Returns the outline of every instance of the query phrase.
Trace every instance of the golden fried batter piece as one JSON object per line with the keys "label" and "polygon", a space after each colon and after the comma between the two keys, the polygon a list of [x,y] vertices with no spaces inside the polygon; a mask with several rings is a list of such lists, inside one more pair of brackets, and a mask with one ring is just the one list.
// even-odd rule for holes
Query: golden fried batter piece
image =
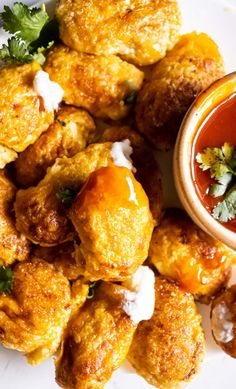
{"label": "golden fried batter piece", "polygon": [[20,152],[26,149],[26,147],[35,142],[44,130],[45,132],[54,119],[54,112],[47,112],[44,108],[42,99],[36,93],[33,88],[33,80],[37,71],[41,69],[40,65],[35,62],[33,63],[20,66],[9,66],[0,68],[0,144],[1,144],[17,152]]}
{"label": "golden fried batter piece", "polygon": [[203,33],[199,34],[193,32],[182,37],[173,49],[167,55],[167,56],[154,67],[151,77],[147,80],[138,96],[136,107],[136,121],[138,128],[149,140],[157,149],[164,150],[168,149],[174,144],[182,119],[190,106],[198,94],[216,80],[224,75],[224,70],[223,61],[216,44],[209,36]]}
{"label": "golden fried batter piece", "polygon": [[47,56],[47,60],[44,68],[49,74],[51,79],[56,82],[63,88],[64,92],[63,101],[67,104],[73,105],[87,109],[93,116],[104,119],[109,118],[114,120],[118,120],[127,116],[131,106],[129,102],[129,97],[133,90],[138,91],[141,87],[144,76],[142,72],[133,65],[128,63],[113,55],[107,56],[96,56],[83,53],[79,53],[62,45],[54,47]]}
{"label": "golden fried batter piece", "polygon": [[14,205],[16,214],[16,223],[17,229],[23,233],[34,243],[44,246],[55,246],[61,243],[71,240],[75,236],[75,232],[71,222],[66,215],[66,207],[63,203],[64,193],[72,190],[73,194],[79,191],[91,173],[95,170],[101,167],[113,164],[111,153],[112,143],[105,143],[103,144],[92,144],[82,151],[70,158],[65,157],[57,159],[54,165],[48,169],[44,178],[37,186],[18,191]]}
{"label": "golden fried batter piece", "polygon": [[180,14],[176,0],[108,0],[104,2],[103,0],[60,0],[57,7],[56,12],[60,27],[60,36],[63,42],[68,46],[78,51],[101,55],[117,54],[129,61],[138,65],[142,66],[154,63],[164,57],[167,50],[170,50],[176,42],[178,37],[181,23]]}
{"label": "golden fried batter piece", "polygon": [[105,384],[110,378],[113,372],[118,369],[125,358],[129,349],[136,326],[122,309],[123,295],[123,286],[102,282],[99,287],[95,290],[95,297],[87,302],[69,324],[64,340],[56,362],[56,381],[63,389],[103,389]]}
{"label": "golden fried batter piece", "polygon": [[3,171],[0,171],[0,266],[7,266],[13,263],[17,260],[22,261],[26,260],[29,254],[29,243],[24,235],[20,233],[16,230],[14,218],[13,208],[13,204],[15,197],[16,193],[16,189],[9,179],[5,175]]}
{"label": "golden fried batter piece", "polygon": [[5,347],[17,350],[25,354],[30,364],[34,365],[38,364],[55,353],[60,343],[61,337],[69,319],[71,311],[71,294],[69,282],[64,276],[54,270],[52,266],[34,257],[31,262],[24,262],[16,265],[14,269],[14,284],[13,289],[10,295],[0,295],[0,341]]}
{"label": "golden fried batter piece", "polygon": [[13,150],[5,146],[1,145],[0,146],[0,169],[2,169],[9,163],[14,161],[17,157],[18,156],[16,152]]}
{"label": "golden fried batter piece", "polygon": [[35,185],[43,178],[48,167],[52,166],[56,159],[56,158],[66,156],[71,157],[86,147],[89,142],[93,139],[95,132],[95,124],[92,118],[86,111],[73,107],[68,107],[64,106],[59,111],[54,122],[45,133],[43,133],[37,141],[20,154],[15,164],[17,176],[17,181],[24,187]]}
{"label": "golden fried batter piece", "polygon": [[153,155],[152,150],[148,146],[142,136],[135,131],[131,128],[127,126],[123,126],[121,127],[111,127],[106,129],[103,133],[101,137],[100,141],[105,142],[114,142],[121,141],[126,139],[130,140],[133,151],[132,157],[133,163],[137,171],[135,176],[140,183],[143,187],[149,199],[150,205],[150,209],[156,224],[159,224],[162,214],[163,198],[162,194],[161,173],[158,165]]}
{"label": "golden fried batter piece", "polygon": [[75,250],[75,244],[72,240],[71,242],[67,242],[58,246],[50,247],[46,247],[36,246],[33,252],[35,256],[44,260],[49,263],[53,264],[56,270],[64,275],[68,280],[72,281],[76,280],[83,273],[79,264],[76,263]]}
{"label": "golden fried batter piece", "polygon": [[155,228],[152,238],[149,253],[149,259],[161,274],[175,279],[185,290],[194,294],[196,298],[206,302],[213,296],[224,286],[230,276],[232,263],[236,256],[235,252],[220,242],[215,240],[204,232],[197,226],[193,222],[183,211],[175,209],[169,209],[163,219],[159,227]]}
{"label": "golden fried batter piece", "polygon": [[236,285],[232,285],[231,287],[225,290],[214,299],[212,303],[211,312],[211,323],[212,333],[214,338],[216,342],[223,350],[225,352],[232,357],[236,359]]}
{"label": "golden fried batter piece", "polygon": [[80,250],[85,260],[85,277],[91,280],[95,280],[102,279],[108,281],[112,280],[117,281],[123,280],[132,275],[145,260],[147,256],[154,224],[149,207],[149,201],[142,187],[136,180],[130,170],[124,167],[112,166],[99,169],[93,172],[80,192],[75,199],[69,212],[69,215],[76,230],[81,240]]}
{"label": "golden fried batter piece", "polygon": [[203,331],[201,327],[201,318],[197,311],[193,298],[190,294],[183,291],[175,284],[161,278],[156,278],[155,286],[156,298],[155,311],[150,321],[143,321],[139,324],[130,349],[128,355],[128,359],[139,374],[147,380],[150,384],[162,389],[176,389],[181,387],[189,381],[198,371],[202,361],[205,349],[205,340]]}

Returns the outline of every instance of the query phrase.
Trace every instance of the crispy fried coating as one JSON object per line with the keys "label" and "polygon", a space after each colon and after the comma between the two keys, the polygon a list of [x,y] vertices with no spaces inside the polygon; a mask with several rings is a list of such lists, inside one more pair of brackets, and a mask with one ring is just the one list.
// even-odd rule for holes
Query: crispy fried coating
{"label": "crispy fried coating", "polygon": [[101,55],[117,54],[129,61],[138,65],[142,66],[154,63],[164,57],[167,50],[170,50],[176,42],[178,37],[181,23],[177,0],[108,0],[104,2],[103,0],[59,0],[56,12],[60,27],[60,36],[63,42],[68,46],[78,51]]}
{"label": "crispy fried coating", "polygon": [[137,170],[135,177],[142,185],[149,199],[150,209],[156,224],[159,224],[162,215],[163,201],[161,177],[161,172],[152,152],[141,135],[128,126],[123,126],[121,127],[111,127],[106,129],[103,133],[100,139],[101,142],[114,142],[121,141],[125,139],[129,139],[133,150],[132,158],[133,164]]}
{"label": "crispy fried coating", "polygon": [[136,107],[136,121],[138,128],[149,140],[157,149],[164,150],[168,149],[174,144],[182,119],[190,106],[198,94],[216,80],[224,75],[224,70],[223,61],[216,44],[209,36],[203,33],[199,34],[193,32],[182,37],[176,45],[167,55],[167,56],[154,67],[151,77],[147,80],[138,96]]}
{"label": "crispy fried coating", "polygon": [[31,262],[24,262],[16,265],[14,269],[14,285],[11,294],[7,295],[0,295],[0,341],[5,347],[17,350],[25,354],[29,363],[33,365],[38,364],[55,353],[59,345],[61,337],[69,319],[71,311],[71,294],[69,282],[64,276],[54,270],[52,266],[34,257]]}
{"label": "crispy fried coating", "polygon": [[16,260],[21,261],[26,260],[29,254],[29,243],[24,235],[20,233],[16,230],[14,218],[13,208],[13,204],[15,197],[16,193],[16,189],[9,179],[5,175],[3,171],[0,171],[0,266],[7,266],[13,264]]}
{"label": "crispy fried coating", "polygon": [[45,131],[54,120],[54,112],[47,112],[44,108],[42,100],[35,92],[33,88],[33,80],[37,71],[41,69],[40,65],[35,62],[33,63],[20,66],[8,66],[0,68],[0,144],[1,144],[17,152],[25,150],[27,146],[35,142],[44,130]]}
{"label": "crispy fried coating", "polygon": [[44,178],[37,186],[29,188],[25,190],[20,190],[17,192],[16,199],[14,206],[16,215],[16,223],[17,229],[23,233],[34,243],[44,246],[55,246],[59,244],[70,240],[75,236],[75,232],[71,222],[66,215],[67,208],[63,205],[61,195],[65,189],[72,189],[75,193],[79,191],[91,173],[95,170],[103,166],[107,166],[114,163],[110,154],[112,145],[111,143],[105,143],[103,144],[92,144],[82,151],[70,158],[65,157],[57,159],[54,165],[48,169]]}
{"label": "crispy fried coating", "polygon": [[56,159],[56,158],[66,156],[71,157],[86,147],[89,142],[93,139],[95,132],[95,124],[91,116],[85,111],[74,107],[64,106],[59,111],[54,122],[45,133],[43,133],[37,141],[20,154],[15,164],[16,167],[17,181],[21,186],[26,187],[36,185],[44,176],[48,167],[53,165]]}
{"label": "crispy fried coating", "polygon": [[69,211],[69,215],[81,241],[80,250],[85,260],[85,276],[91,280],[95,280],[102,279],[108,281],[112,280],[117,281],[123,280],[132,275],[145,260],[147,258],[150,241],[154,225],[153,219],[149,207],[149,201],[141,185],[136,180],[130,170],[123,167],[111,166],[99,169],[92,173],[84,186],[74,201]]}
{"label": "crispy fried coating", "polygon": [[176,389],[186,384],[198,371],[203,358],[205,347],[205,340],[203,331],[201,327],[201,318],[197,311],[193,298],[190,294],[183,291],[175,284],[161,278],[156,278],[155,286],[156,296],[155,310],[151,320],[141,322],[138,327],[128,354],[128,359],[139,374],[147,380],[150,384],[162,389]]}
{"label": "crispy fried coating", "polygon": [[211,310],[211,323],[212,333],[214,338],[216,342],[223,350],[225,352],[232,357],[236,359],[236,285],[233,285],[229,288],[224,290],[213,300]]}
{"label": "crispy fried coating", "polygon": [[16,152],[13,150],[5,146],[1,145],[0,146],[0,169],[2,169],[9,163],[14,161],[17,157],[18,156]]}
{"label": "crispy fried coating", "polygon": [[76,261],[75,251],[76,249],[75,242],[71,241],[57,246],[50,247],[46,247],[36,246],[33,252],[35,256],[42,259],[47,262],[52,264],[58,272],[62,273],[65,277],[71,281],[76,280],[82,274],[81,267]]}
{"label": "crispy fried coating", "polygon": [[56,381],[63,389],[103,389],[105,384],[110,378],[113,372],[118,369],[125,358],[129,349],[136,326],[122,309],[123,295],[123,286],[102,282],[99,287],[95,290],[95,297],[87,302],[69,324],[66,335],[56,362]]}
{"label": "crispy fried coating", "polygon": [[65,103],[84,108],[96,117],[105,119],[108,118],[115,120],[121,119],[128,115],[131,105],[127,100],[133,91],[138,91],[141,87],[144,76],[142,72],[133,65],[121,60],[119,57],[113,55],[107,56],[96,56],[83,53],[79,53],[62,45],[58,45],[51,50],[47,56],[47,60],[44,68],[49,74],[51,79],[56,82],[63,88],[64,92],[63,99]]}
{"label": "crispy fried coating", "polygon": [[149,259],[161,274],[175,279],[185,290],[194,294],[196,298],[206,302],[224,286],[230,276],[232,263],[236,256],[235,252],[220,242],[214,239],[208,235],[197,226],[193,222],[183,211],[174,209],[169,209],[163,219],[159,227],[155,229],[152,238],[149,253]]}

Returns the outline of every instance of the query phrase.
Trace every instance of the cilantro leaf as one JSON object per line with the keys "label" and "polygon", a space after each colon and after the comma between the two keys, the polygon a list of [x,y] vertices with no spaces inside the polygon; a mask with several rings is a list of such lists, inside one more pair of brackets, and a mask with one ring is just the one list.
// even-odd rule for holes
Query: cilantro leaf
{"label": "cilantro leaf", "polygon": [[222,222],[227,222],[235,218],[236,214],[236,183],[228,192],[226,195],[224,200],[215,206],[213,210],[213,214],[214,218]]}
{"label": "cilantro leaf", "polygon": [[203,171],[210,170],[211,177],[216,179],[220,179],[224,174],[231,172],[231,169],[226,160],[222,150],[221,148],[217,148],[213,147],[213,148],[209,147],[205,148],[203,153],[198,153],[196,157],[196,161],[200,164],[200,167]]}
{"label": "cilantro leaf", "polygon": [[210,188],[209,193],[208,191],[209,196],[210,194],[211,196],[216,198],[217,197],[223,196],[226,192],[227,191],[227,187],[226,185],[218,184],[213,184]]}
{"label": "cilantro leaf", "polygon": [[25,42],[15,37],[11,37],[13,38],[8,39],[7,43],[9,44],[5,45],[5,43],[0,50],[0,59],[6,61],[4,62],[10,63],[15,61],[19,63],[28,63],[32,62],[33,58],[31,54],[29,52],[27,46]]}
{"label": "cilantro leaf", "polygon": [[69,208],[71,205],[77,194],[77,191],[72,188],[68,188],[66,187],[61,189],[60,189],[57,194],[57,196],[60,200],[63,205],[67,208]]}
{"label": "cilantro leaf", "polygon": [[137,88],[134,83],[128,80],[126,80],[125,79],[124,84],[129,92],[127,94],[123,101],[125,105],[133,105],[135,103],[137,96],[137,92],[138,92]]}
{"label": "cilantro leaf", "polygon": [[7,294],[9,294],[11,291],[13,287],[14,272],[10,269],[12,268],[6,268],[2,266],[1,268],[0,266],[0,292]]}
{"label": "cilantro leaf", "polygon": [[43,27],[46,23],[48,21],[49,17],[45,9],[45,5],[44,4],[37,8],[30,8],[25,5],[26,4],[15,2],[12,8],[4,5],[4,10],[0,15],[3,22],[3,26],[4,30],[30,43],[38,39],[41,31]]}

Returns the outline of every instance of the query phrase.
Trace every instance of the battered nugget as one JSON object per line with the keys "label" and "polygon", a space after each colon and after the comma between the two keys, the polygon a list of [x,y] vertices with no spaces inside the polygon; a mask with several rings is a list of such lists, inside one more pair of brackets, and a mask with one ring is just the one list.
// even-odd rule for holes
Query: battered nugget
{"label": "battered nugget", "polygon": [[168,52],[167,56],[154,67],[151,77],[147,80],[138,96],[136,107],[136,121],[138,128],[149,140],[157,149],[164,150],[168,149],[174,144],[182,119],[190,106],[198,94],[216,80],[224,75],[224,71],[223,60],[215,43],[209,36],[203,33],[199,34],[193,32],[182,37],[181,39],[172,50]]}
{"label": "battered nugget", "polygon": [[225,352],[232,357],[236,359],[236,294],[236,285],[232,285],[231,287],[225,290],[214,299],[212,303],[211,312],[211,323],[212,333],[214,338],[216,342],[223,350]]}
{"label": "battered nugget", "polygon": [[26,260],[29,254],[29,243],[24,235],[20,233],[16,230],[13,211],[12,213],[14,199],[16,194],[16,189],[9,179],[5,175],[3,171],[0,171],[0,266],[7,266],[13,263],[17,260],[22,261]]}
{"label": "battered nugget", "polygon": [[53,165],[56,159],[56,158],[66,156],[71,157],[80,151],[84,149],[93,138],[95,131],[95,125],[93,120],[89,114],[85,111],[77,108],[64,106],[58,113],[54,122],[49,128],[34,144],[30,146],[23,152],[19,156],[15,164],[17,176],[17,181],[24,187],[35,185],[43,178],[48,167]]}
{"label": "battered nugget", "polygon": [[135,179],[131,171],[125,167],[111,166],[101,168],[91,173],[90,177],[74,201],[69,211],[69,215],[81,241],[80,250],[85,260],[85,276],[91,280],[97,280],[102,279],[108,281],[112,280],[117,281],[123,280],[132,275],[148,256],[148,251],[154,224],[149,207],[149,201],[142,187]]}
{"label": "battered nugget", "polygon": [[5,347],[22,352],[27,358],[29,363],[33,365],[38,364],[54,354],[59,345],[61,337],[69,319],[71,311],[71,294],[69,282],[66,278],[57,272],[47,263],[34,257],[31,262],[24,262],[15,266],[14,271],[14,284],[13,289],[10,295],[0,295],[0,341]]}
{"label": "battered nugget", "polygon": [[158,165],[154,157],[151,149],[147,145],[142,136],[135,131],[131,128],[127,126],[121,127],[111,127],[106,129],[101,136],[100,141],[105,142],[114,142],[121,141],[125,139],[129,139],[131,143],[133,150],[132,159],[134,166],[137,170],[135,176],[140,183],[143,187],[149,199],[150,205],[150,209],[156,224],[159,224],[162,214],[163,201],[161,177],[161,173]]}
{"label": "battered nugget", "polygon": [[33,82],[36,72],[42,69],[38,63],[34,62],[35,63],[18,66],[9,66],[0,68],[0,144],[9,148],[17,152],[20,152],[26,149],[26,147],[35,142],[44,130],[45,131],[54,120],[54,111],[49,112],[45,110],[42,99],[36,93],[33,88]]}
{"label": "battered nugget", "polygon": [[23,233],[34,243],[44,246],[54,246],[73,239],[75,232],[71,222],[67,216],[67,212],[68,204],[64,202],[71,196],[71,200],[75,194],[79,191],[91,173],[95,170],[103,166],[107,166],[113,164],[111,153],[112,143],[105,143],[101,144],[92,144],[82,151],[70,158],[65,157],[57,159],[54,165],[48,169],[44,178],[37,186],[29,188],[25,190],[18,190],[14,206],[16,215],[16,225],[18,230]]}
{"label": "battered nugget", "polygon": [[165,56],[166,51],[171,49],[176,42],[179,34],[180,26],[180,14],[176,0],[108,0],[104,2],[103,0],[59,0],[56,11],[56,15],[59,21],[60,29],[60,36],[63,42],[68,46],[78,51],[101,55],[117,54],[129,61],[138,65],[148,65],[156,62]]}
{"label": "battered nugget", "polygon": [[195,298],[200,299],[206,302],[220,290],[228,280],[231,273],[232,262],[236,257],[235,252],[223,244],[209,236],[197,226],[192,221],[183,211],[169,208],[159,227],[155,229],[152,238],[149,253],[149,259],[161,274],[175,279],[185,290],[194,294]]}
{"label": "battered nugget", "polygon": [[75,316],[69,325],[56,362],[56,381],[63,389],[102,389],[111,376],[114,371],[119,368],[126,356],[131,343],[134,332],[137,326],[131,320],[122,309],[123,297],[124,288],[118,285],[102,282],[100,286],[95,290],[95,296],[93,300],[88,300],[79,312]]}
{"label": "battered nugget", "polygon": [[59,84],[64,89],[64,95],[63,99],[65,103],[73,105],[87,109],[93,116],[104,119],[109,118],[115,120],[123,118],[128,114],[131,104],[129,97],[132,93],[137,92],[141,87],[144,75],[141,71],[134,66],[113,55],[107,56],[96,56],[83,53],[79,53],[62,45],[57,45],[49,53],[44,68],[49,74],[51,79]]}
{"label": "battered nugget", "polygon": [[198,371],[202,361],[205,349],[205,341],[203,331],[201,327],[201,318],[197,311],[193,298],[189,293],[186,293],[175,284],[161,278],[156,278],[155,288],[156,290],[156,301],[155,310],[151,320],[141,322],[138,327],[128,354],[128,359],[139,374],[147,380],[150,384],[162,389],[176,389],[185,385]]}
{"label": "battered nugget", "polygon": [[49,263],[53,264],[56,270],[64,275],[67,279],[71,281],[75,281],[83,272],[79,263],[77,263],[76,258],[75,252],[77,246],[75,242],[71,241],[72,242],[67,242],[58,246],[50,247],[46,247],[36,246],[33,252],[35,256],[44,260]]}

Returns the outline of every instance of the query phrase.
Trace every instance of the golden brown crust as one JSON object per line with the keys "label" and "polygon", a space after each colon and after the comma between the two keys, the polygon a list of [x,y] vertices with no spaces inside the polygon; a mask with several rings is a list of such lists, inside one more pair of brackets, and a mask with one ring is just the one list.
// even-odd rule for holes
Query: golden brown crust
{"label": "golden brown crust", "polygon": [[180,28],[180,14],[176,0],[115,0],[117,1],[109,0],[105,2],[101,0],[60,0],[56,9],[56,13],[60,26],[60,36],[63,42],[68,46],[81,52],[103,55],[117,54],[129,61],[141,65],[146,65],[154,63],[165,56],[166,51],[171,49],[175,43],[178,37]]}
{"label": "golden brown crust", "polygon": [[159,227],[154,230],[149,251],[149,259],[161,274],[173,278],[186,290],[194,294],[196,298],[206,302],[222,288],[228,280],[231,273],[232,262],[235,258],[235,252],[227,247],[222,243],[209,236],[198,227],[192,221],[183,211],[174,209],[169,209],[163,219]]}
{"label": "golden brown crust", "polygon": [[59,195],[60,191],[66,188],[72,188],[75,192],[79,191],[89,176],[91,172],[103,166],[107,166],[113,163],[110,153],[111,147],[111,143],[95,144],[91,145],[71,158],[64,157],[58,158],[54,165],[48,170],[44,178],[37,186],[29,188],[25,190],[18,190],[14,206],[16,215],[16,223],[17,229],[23,233],[34,243],[44,246],[54,246],[73,239],[75,232],[71,222],[67,216],[67,210],[62,203]]}
{"label": "golden brown crust", "polygon": [[58,246],[50,247],[46,247],[36,246],[34,250],[33,249],[33,254],[37,257],[42,259],[47,262],[53,264],[56,270],[61,273],[69,280],[73,281],[77,279],[83,273],[80,265],[76,263],[75,248],[75,242],[71,241],[72,242],[67,242]]}
{"label": "golden brown crust", "polygon": [[127,354],[136,326],[125,313],[122,309],[123,293],[124,288],[118,285],[107,283],[101,283],[99,287],[95,290],[95,296],[92,300],[88,300],[82,308],[73,318],[68,327],[56,364],[56,378],[57,382],[62,388],[69,389],[103,389],[105,384],[110,378],[113,372],[120,367]]}
{"label": "golden brown crust", "polygon": [[149,140],[157,149],[165,150],[174,144],[182,119],[190,106],[198,94],[216,80],[224,75],[223,61],[216,44],[205,34],[200,34],[192,33],[183,36],[173,49],[169,52],[166,57],[155,66],[152,72],[151,77],[147,80],[138,96],[136,107],[136,121],[138,128]]}
{"label": "golden brown crust", "polygon": [[37,364],[54,354],[58,347],[64,329],[68,322],[71,310],[71,299],[70,286],[68,280],[63,276],[54,270],[52,266],[34,257],[31,262],[24,262],[15,266],[14,271],[14,285],[11,295],[0,295],[0,341],[5,347],[17,350],[23,353],[27,356],[28,362],[32,364]]}
{"label": "golden brown crust", "polygon": [[143,79],[143,73],[133,65],[121,60],[120,58],[112,55],[108,56],[96,56],[83,53],[79,53],[64,46],[56,46],[49,52],[44,68],[49,74],[51,79],[59,84],[64,89],[64,95],[63,99],[65,103],[84,108],[96,117],[101,118],[109,118],[114,120],[118,120],[128,115],[131,105],[125,103],[125,100],[130,93],[130,83],[134,89],[138,91],[141,87]]}
{"label": "golden brown crust", "polygon": [[33,89],[33,80],[36,72],[41,69],[40,65],[36,63],[27,64],[20,66],[9,66],[0,68],[0,144],[6,146],[15,151],[20,152],[26,149],[27,146],[35,142],[36,139],[47,129],[54,119],[54,112],[47,112],[44,108],[42,99],[38,96]]}
{"label": "golden brown crust", "polygon": [[74,107],[63,106],[56,115],[55,121],[49,128],[34,144],[30,146],[23,152],[19,156],[15,164],[17,177],[17,181],[22,187],[26,187],[36,185],[44,176],[48,167],[53,165],[56,159],[64,156],[71,157],[80,151],[84,149],[93,138],[95,131],[95,123],[89,114],[85,111]]}
{"label": "golden brown crust", "polygon": [[[132,275],[145,260],[147,256],[154,224],[149,207],[149,201],[142,187],[135,179],[132,173],[128,168],[113,166],[99,169],[92,173],[85,185],[75,199],[69,211],[69,215],[76,230],[81,240],[80,250],[85,262],[85,275],[88,279],[93,280],[118,281],[123,280]],[[130,185],[133,191],[131,193]]]}
{"label": "golden brown crust", "polygon": [[0,171],[0,266],[2,265],[6,266],[10,265],[16,261],[21,261],[26,260],[29,254],[29,243],[24,235],[20,233],[16,230],[14,218],[13,208],[13,204],[15,197],[16,193],[16,189],[9,179],[5,175],[3,171]]}
{"label": "golden brown crust", "polygon": [[191,379],[198,371],[203,358],[205,347],[205,340],[201,324],[201,318],[196,309],[193,298],[190,294],[184,292],[175,284],[162,278],[156,278],[155,288],[156,292],[156,301],[155,310],[152,318],[148,321],[144,321],[139,324],[130,349],[128,355],[128,359],[138,373],[146,379],[151,384],[161,389],[176,389],[181,387]]}
{"label": "golden brown crust", "polygon": [[128,126],[124,126],[120,127],[111,127],[106,129],[103,133],[100,139],[101,142],[112,142],[121,141],[128,138],[131,142],[131,145],[133,149],[132,159],[134,167],[137,169],[135,176],[143,187],[149,199],[151,211],[156,224],[159,224],[162,215],[163,199],[161,177],[161,172],[152,152],[141,135]]}

